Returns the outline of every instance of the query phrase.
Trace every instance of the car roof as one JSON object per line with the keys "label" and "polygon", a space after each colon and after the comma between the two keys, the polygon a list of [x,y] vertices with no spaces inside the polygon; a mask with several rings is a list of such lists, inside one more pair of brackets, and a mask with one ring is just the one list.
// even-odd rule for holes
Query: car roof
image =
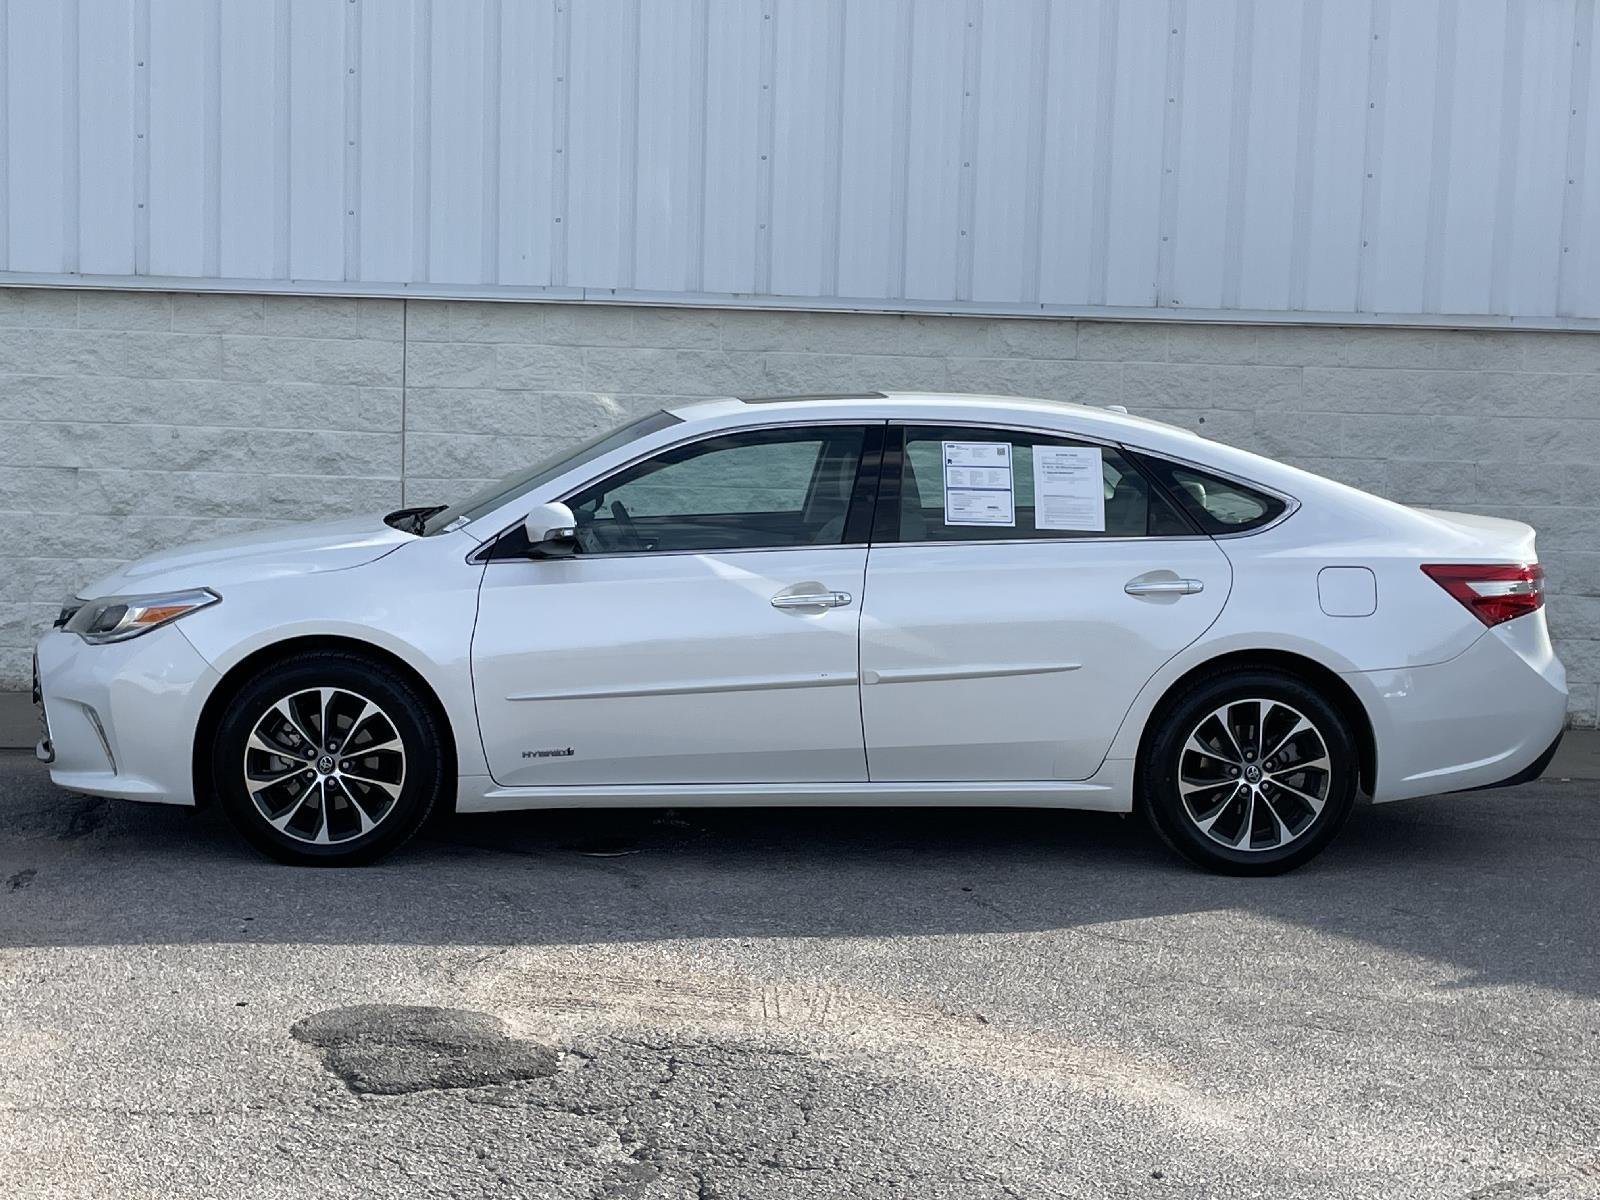
{"label": "car roof", "polygon": [[798,419],[835,419],[846,416],[873,419],[972,422],[994,421],[1002,423],[1043,425],[1109,441],[1148,442],[1150,433],[1176,437],[1180,442],[1210,445],[1204,438],[1171,424],[1112,409],[1053,400],[978,393],[861,391],[852,393],[806,394],[730,398],[695,402],[668,410],[688,423],[754,417],[761,423],[782,423]]}
{"label": "car roof", "polygon": [[737,398],[693,402],[667,411],[684,421],[707,429],[787,424],[799,421],[853,419],[1010,426],[1050,430],[1067,436],[1125,446],[1184,462],[1301,500],[1326,495],[1394,508],[1390,503],[1279,461],[1210,439],[1174,424],[1112,409],[1052,400],[1001,395],[940,392],[865,392],[761,398],[754,401]]}

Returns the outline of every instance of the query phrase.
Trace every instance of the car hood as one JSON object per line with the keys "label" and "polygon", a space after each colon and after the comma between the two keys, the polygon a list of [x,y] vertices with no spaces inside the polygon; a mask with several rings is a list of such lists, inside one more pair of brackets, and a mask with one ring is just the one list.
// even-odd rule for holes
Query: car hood
{"label": "car hood", "polygon": [[138,559],[80,589],[79,597],[90,598],[198,587],[220,588],[226,584],[346,569],[371,562],[416,537],[386,525],[378,513],[365,516],[297,524],[202,542]]}

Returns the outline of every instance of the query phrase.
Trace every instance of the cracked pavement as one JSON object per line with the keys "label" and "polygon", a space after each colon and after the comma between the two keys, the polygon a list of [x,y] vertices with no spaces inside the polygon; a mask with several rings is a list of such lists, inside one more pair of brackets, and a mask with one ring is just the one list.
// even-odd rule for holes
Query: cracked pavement
{"label": "cracked pavement", "polygon": [[1135,822],[1101,814],[957,810],[769,810],[528,813],[444,820],[396,858],[362,871],[299,870],[268,864],[241,847],[218,814],[89,800],[57,791],[27,755],[0,753],[0,1175],[8,1200],[24,1197],[881,1197],[1600,1197],[1600,783],[1567,780],[1362,810],[1324,858],[1280,880],[1215,879],[1172,861]]}

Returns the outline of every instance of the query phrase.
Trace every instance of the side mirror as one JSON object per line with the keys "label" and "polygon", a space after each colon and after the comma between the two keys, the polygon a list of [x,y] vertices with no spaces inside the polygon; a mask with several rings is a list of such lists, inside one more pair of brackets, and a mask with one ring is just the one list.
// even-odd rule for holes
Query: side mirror
{"label": "side mirror", "polygon": [[524,524],[530,552],[531,557],[550,558],[571,557],[577,552],[576,523],[574,515],[568,506],[559,502],[551,502],[537,506],[526,516]]}

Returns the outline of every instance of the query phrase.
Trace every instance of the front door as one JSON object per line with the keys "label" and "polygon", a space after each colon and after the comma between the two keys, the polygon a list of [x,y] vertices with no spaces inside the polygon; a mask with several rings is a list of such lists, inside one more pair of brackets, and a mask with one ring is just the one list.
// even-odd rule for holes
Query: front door
{"label": "front door", "polygon": [[866,773],[859,700],[857,646],[866,557],[862,504],[854,485],[866,443],[875,457],[881,427],[816,425],[725,434],[674,448],[589,485],[566,498],[577,518],[580,551],[573,559],[501,559],[486,566],[473,645],[473,674],[483,741],[492,775],[503,786],[828,782],[863,781]]}
{"label": "front door", "polygon": [[1083,780],[1095,774],[1138,691],[1167,660],[1203,633],[1219,614],[1231,584],[1230,563],[1210,538],[1196,535],[1174,508],[1116,449],[1017,431],[915,426],[891,432],[862,618],[862,706],[871,781]]}

